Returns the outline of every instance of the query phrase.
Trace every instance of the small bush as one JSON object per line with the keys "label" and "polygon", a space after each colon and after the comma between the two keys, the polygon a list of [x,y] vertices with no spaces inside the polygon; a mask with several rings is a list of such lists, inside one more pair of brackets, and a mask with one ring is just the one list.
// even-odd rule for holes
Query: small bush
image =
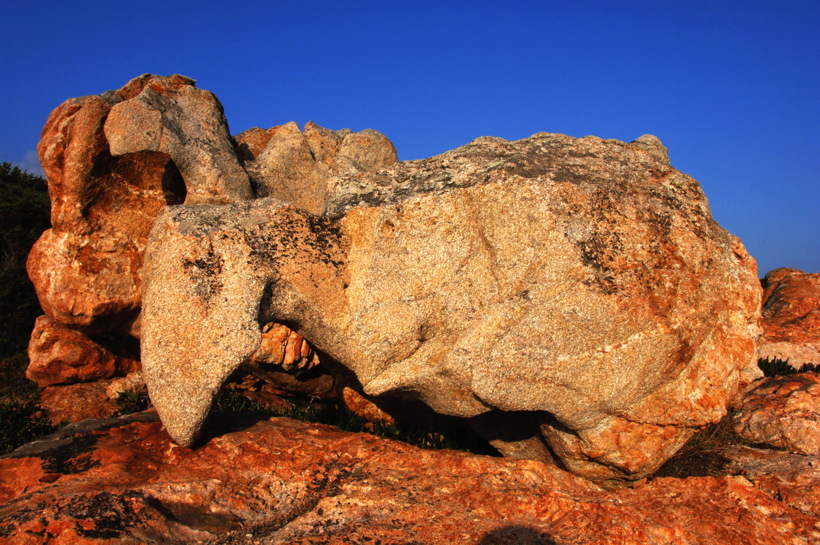
{"label": "small bush", "polygon": [[730,461],[722,453],[739,445],[750,445],[749,441],[736,434],[732,428],[732,411],[719,422],[705,427],[690,438],[685,445],[662,466],[653,477],[673,477],[678,478],[716,476],[722,476],[726,474],[726,468]]}
{"label": "small bush", "polygon": [[28,355],[24,352],[20,352],[9,357],[0,358],[0,398],[28,399],[37,397],[39,391],[35,383],[29,380],[24,376],[29,363]]}
{"label": "small bush", "polygon": [[244,413],[245,412],[272,415],[277,414],[270,410],[262,404],[243,395],[234,388],[226,387],[221,390],[214,402],[212,410],[219,412]]}
{"label": "small bush", "polygon": [[146,392],[125,391],[120,394],[116,401],[117,409],[117,414],[120,416],[143,411],[147,409],[151,406],[150,400]]}
{"label": "small bush", "polygon": [[213,406],[214,412],[252,413],[264,416],[281,416],[307,422],[319,423],[333,426],[345,431],[370,434],[403,442],[425,449],[450,449],[483,454],[497,454],[493,448],[470,431],[465,431],[465,425],[458,429],[444,426],[439,428],[423,428],[402,423],[396,424],[389,424],[380,421],[370,422],[347,409],[342,403],[310,403],[302,407],[295,407],[282,411],[275,411],[256,401],[247,398],[235,388],[227,387],[220,392]]}

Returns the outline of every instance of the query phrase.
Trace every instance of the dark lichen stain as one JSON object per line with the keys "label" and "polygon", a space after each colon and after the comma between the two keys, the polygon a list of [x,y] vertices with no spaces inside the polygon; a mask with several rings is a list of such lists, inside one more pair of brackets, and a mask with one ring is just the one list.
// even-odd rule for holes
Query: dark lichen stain
{"label": "dark lichen stain", "polygon": [[306,266],[311,263],[319,263],[336,268],[344,266],[342,236],[338,223],[326,217],[313,215],[304,211],[291,207],[284,213],[277,215],[268,223],[249,236],[248,241],[251,247],[251,257],[269,266],[287,262],[299,263],[303,261]]}
{"label": "dark lichen stain", "polygon": [[88,528],[83,524],[79,524],[74,528],[78,535],[93,539],[113,539],[124,536],[127,530],[144,522],[145,518],[144,510],[149,504],[149,500],[144,494],[131,490],[127,490],[116,494],[108,492],[103,492],[90,496],[72,498],[59,510],[62,517],[79,521],[93,521],[93,528]]}
{"label": "dark lichen stain", "polygon": [[41,460],[41,466],[44,473],[56,473],[67,475],[81,473],[100,465],[100,461],[93,459],[92,455],[98,436],[94,434],[73,436],[70,441],[43,452],[38,455]]}
{"label": "dark lichen stain", "polygon": [[217,255],[214,251],[213,246],[209,244],[205,255],[192,260],[184,260],[183,267],[191,281],[193,288],[195,294],[204,301],[206,305],[210,302],[211,298],[218,295],[222,290],[221,274],[223,269],[224,262],[221,256]]}

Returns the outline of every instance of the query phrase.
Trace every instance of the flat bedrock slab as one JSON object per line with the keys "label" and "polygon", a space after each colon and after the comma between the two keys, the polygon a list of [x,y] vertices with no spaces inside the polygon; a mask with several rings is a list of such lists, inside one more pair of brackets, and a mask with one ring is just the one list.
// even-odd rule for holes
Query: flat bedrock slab
{"label": "flat bedrock slab", "polygon": [[482,545],[492,543],[649,545],[723,543],[742,545],[808,545],[820,541],[820,518],[812,491],[818,488],[817,458],[746,450],[730,458],[749,478],[740,476],[655,479],[631,489],[605,491],[585,480],[540,462],[486,457],[451,451],[428,451],[369,435],[341,432],[330,427],[282,418],[258,421],[236,421],[236,416],[212,422],[219,432],[196,450],[179,447],[169,438],[155,414],[143,413],[114,420],[86,421],[0,458],[0,544],[188,543],[291,544],[409,543]]}
{"label": "flat bedrock slab", "polygon": [[793,375],[766,378],[753,384],[745,395],[737,412],[733,417],[733,425],[736,433],[753,442],[770,445],[803,454],[820,455],[820,373],[802,373]]}

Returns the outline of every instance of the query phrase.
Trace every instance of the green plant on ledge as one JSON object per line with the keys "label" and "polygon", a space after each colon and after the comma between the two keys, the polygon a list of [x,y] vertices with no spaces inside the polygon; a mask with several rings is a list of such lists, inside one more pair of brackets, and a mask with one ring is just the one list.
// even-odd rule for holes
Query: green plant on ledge
{"label": "green plant on ledge", "polygon": [[116,400],[117,410],[117,415],[120,416],[143,411],[147,409],[152,405],[146,392],[132,391],[123,391]]}

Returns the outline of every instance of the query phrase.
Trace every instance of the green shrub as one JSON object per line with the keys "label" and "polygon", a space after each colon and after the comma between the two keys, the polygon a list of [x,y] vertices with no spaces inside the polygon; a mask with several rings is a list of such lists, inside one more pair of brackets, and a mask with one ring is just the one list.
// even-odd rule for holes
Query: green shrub
{"label": "green shrub", "polygon": [[24,352],[21,352],[8,357],[0,357],[0,398],[30,399],[37,396],[38,390],[36,383],[29,380],[24,376],[29,363],[28,355]]}
{"label": "green shrub", "polygon": [[53,426],[39,414],[39,408],[34,400],[19,401],[12,399],[0,400],[0,455],[8,453],[22,445],[57,430],[58,426]]}
{"label": "green shrub", "polygon": [[146,392],[126,391],[121,393],[116,400],[117,410],[117,415],[121,416],[124,415],[143,411],[147,409],[151,406],[150,400]]}
{"label": "green shrub", "polygon": [[29,251],[42,232],[50,227],[50,205],[46,181],[41,177],[28,173],[4,161],[0,166],[0,322],[3,326],[0,330],[0,358],[8,357],[26,350],[35,318],[42,313],[34,289],[27,276],[25,265]]}

